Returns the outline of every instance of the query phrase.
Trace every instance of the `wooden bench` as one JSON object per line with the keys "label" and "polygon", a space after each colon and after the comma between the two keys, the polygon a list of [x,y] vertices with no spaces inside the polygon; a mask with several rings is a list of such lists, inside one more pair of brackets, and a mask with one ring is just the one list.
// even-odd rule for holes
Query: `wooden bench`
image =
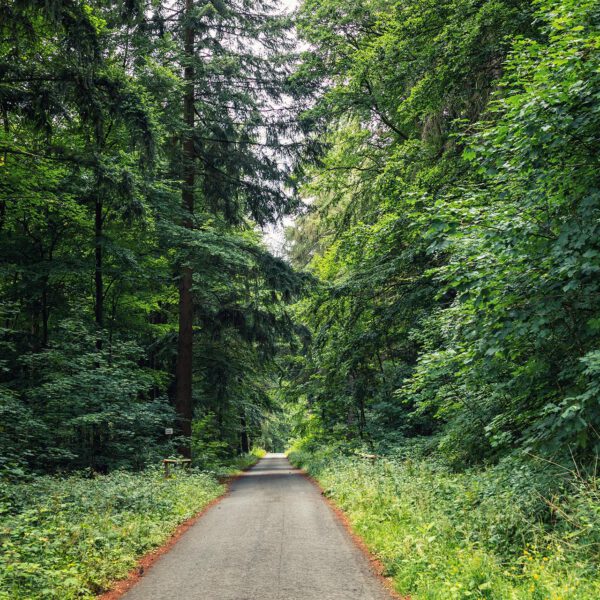
{"label": "wooden bench", "polygon": [[165,478],[169,478],[171,475],[171,465],[174,468],[178,466],[183,466],[187,468],[191,465],[191,459],[163,459],[164,473]]}
{"label": "wooden bench", "polygon": [[372,461],[372,462],[378,459],[380,457],[379,456],[375,454],[359,453],[358,452],[358,456],[361,458]]}

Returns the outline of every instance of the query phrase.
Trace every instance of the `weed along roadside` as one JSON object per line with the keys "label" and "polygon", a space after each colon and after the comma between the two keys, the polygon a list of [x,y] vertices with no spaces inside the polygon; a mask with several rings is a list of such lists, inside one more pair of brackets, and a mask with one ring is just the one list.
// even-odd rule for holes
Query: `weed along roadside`
{"label": "weed along roadside", "polygon": [[[232,464],[221,467],[220,472],[207,473],[191,469],[178,470],[165,480],[163,468],[150,469],[142,473],[116,472],[91,478],[77,475],[66,477],[39,477],[30,482],[0,484],[1,529],[0,536],[3,551],[0,555],[0,596],[1,600],[92,599],[117,585],[117,591],[128,586],[142,570],[148,569],[158,555],[166,551],[195,520],[227,491],[226,482],[241,470],[255,464],[264,451],[257,451],[253,454],[237,458]],[[119,585],[114,583],[124,578],[128,579]]]}
{"label": "weed along roadside", "polygon": [[[600,594],[600,582],[597,576],[597,547],[598,489],[588,482],[581,481],[570,489],[568,495],[555,499],[556,505],[550,507],[535,488],[544,484],[536,480],[531,472],[523,472],[518,480],[498,469],[490,472],[476,472],[459,476],[431,460],[395,457],[372,460],[324,449],[312,450],[298,446],[288,456],[294,465],[303,468],[318,481],[324,492],[347,516],[352,528],[383,566],[383,574],[391,579],[395,590],[401,594],[411,591],[410,598],[491,598],[501,600],[508,598],[530,599],[537,598],[594,600]],[[545,527],[542,520],[544,511],[561,516],[552,529]],[[576,552],[572,540],[575,534],[587,541]]]}
{"label": "weed along roadside", "polygon": [[[227,468],[221,469],[221,473],[216,476],[221,488],[221,493],[206,504],[194,515],[181,523],[177,527],[162,544],[138,559],[134,568],[130,570],[126,577],[112,583],[107,591],[98,596],[98,600],[117,600],[139,581],[148,571],[160,557],[171,550],[185,532],[193,526],[207,511],[224,498],[228,494],[230,485],[245,471],[253,467],[267,452],[262,449],[256,449],[246,455],[240,455]],[[185,460],[174,463],[185,466],[189,462]],[[172,470],[169,470],[169,477],[175,476]],[[187,475],[188,471],[184,470],[183,475]],[[165,466],[165,478],[168,471]]]}

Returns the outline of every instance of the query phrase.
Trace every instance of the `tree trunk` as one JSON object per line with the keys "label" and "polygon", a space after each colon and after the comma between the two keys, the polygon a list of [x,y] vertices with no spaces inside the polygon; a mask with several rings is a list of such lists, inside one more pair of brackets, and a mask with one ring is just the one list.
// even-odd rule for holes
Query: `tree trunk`
{"label": "tree trunk", "polygon": [[[175,406],[179,422],[180,433],[187,438],[191,437],[191,423],[193,415],[192,394],[193,340],[193,306],[191,294],[192,278],[192,272],[190,268],[184,267],[180,279],[178,354],[176,372],[176,401]],[[184,443],[180,449],[181,454],[189,458],[190,452],[189,443]]]}
{"label": "tree trunk", "polygon": [[364,397],[361,393],[359,400],[359,437],[363,440],[366,428],[366,419],[365,410]]}
{"label": "tree trunk", "polygon": [[[7,106],[3,101],[2,105],[2,109],[3,125],[5,135],[7,140],[9,139],[10,129]],[[0,231],[3,228],[5,219],[6,209],[6,203],[3,197],[0,201]],[[6,169],[7,167],[8,153],[6,149],[2,157],[2,163],[0,166],[0,168]]]}
{"label": "tree trunk", "polygon": [[103,272],[103,248],[102,244],[103,224],[102,213],[103,207],[101,199],[97,198],[95,202],[95,321],[97,330],[96,349],[102,350],[102,336],[104,305]]}
{"label": "tree trunk", "polygon": [[[193,413],[192,394],[193,340],[193,308],[192,289],[193,274],[190,266],[182,266],[179,289],[179,323],[178,352],[176,372],[176,399],[175,406],[179,421],[180,433],[189,440],[191,436],[191,429]],[[182,141],[182,203],[185,214],[184,226],[191,229],[193,225],[195,173],[193,136],[194,124],[194,70],[193,66],[194,52],[194,30],[190,20],[193,7],[193,0],[186,0],[184,19],[184,55],[185,59],[184,78],[185,83],[183,113],[185,128]],[[188,458],[191,454],[190,444],[186,441],[180,449],[181,454]]]}
{"label": "tree trunk", "polygon": [[247,424],[245,416],[241,416],[241,435],[240,439],[241,443],[241,449],[242,453],[247,453],[250,451],[249,442],[249,438],[247,428]]}
{"label": "tree trunk", "polygon": [[43,283],[41,302],[42,320],[42,348],[47,348],[49,339],[49,332],[48,328],[49,318],[48,293],[48,277],[45,277]]}

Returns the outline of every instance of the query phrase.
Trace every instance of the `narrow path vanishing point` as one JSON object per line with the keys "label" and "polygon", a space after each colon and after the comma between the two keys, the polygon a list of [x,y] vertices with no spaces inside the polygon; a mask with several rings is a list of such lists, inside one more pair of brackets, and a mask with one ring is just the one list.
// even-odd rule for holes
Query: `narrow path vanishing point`
{"label": "narrow path vanishing point", "polygon": [[153,568],[123,598],[128,600],[389,600],[389,595],[371,569],[368,560],[354,544],[347,532],[314,486],[298,470],[293,468],[284,455],[270,454],[232,484],[230,494],[207,512]]}

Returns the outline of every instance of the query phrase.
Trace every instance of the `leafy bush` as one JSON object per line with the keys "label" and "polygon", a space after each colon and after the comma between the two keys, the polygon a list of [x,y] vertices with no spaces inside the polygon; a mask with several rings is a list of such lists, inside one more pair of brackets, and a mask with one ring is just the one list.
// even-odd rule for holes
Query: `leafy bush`
{"label": "leafy bush", "polygon": [[455,474],[442,464],[429,460],[386,458],[373,462],[324,450],[311,454],[299,445],[290,454],[291,461],[309,470],[341,508],[347,511],[355,529],[382,560],[398,591],[415,599],[483,598],[498,599],[594,599],[600,597],[599,549],[600,545],[600,491],[596,477],[581,478],[575,473],[554,470],[552,464],[541,468],[534,464],[506,461],[491,469]]}
{"label": "leafy bush", "polygon": [[71,599],[91,598],[106,589],[111,581],[124,577],[135,564],[136,558],[163,542],[177,525],[194,514],[222,492],[223,488],[212,475],[194,471],[182,472],[167,481],[157,469],[137,474],[119,472],[90,479],[78,474],[67,478],[39,477],[28,483],[0,483],[0,600]]}
{"label": "leafy bush", "polygon": [[254,448],[251,452],[239,455],[230,461],[228,469],[231,472],[241,471],[250,467],[257,463],[260,459],[266,455],[266,451],[261,448]]}
{"label": "leafy bush", "polygon": [[55,340],[45,349],[20,355],[17,360],[20,370],[20,376],[4,385],[0,381],[0,415],[1,419],[0,466],[20,464],[43,470],[90,468],[101,472],[121,468],[141,469],[168,454],[172,448],[163,435],[164,428],[174,422],[174,412],[166,397],[157,392],[166,387],[165,373],[139,367],[144,357],[143,351],[134,343],[114,340],[111,346],[101,350],[95,348],[96,334],[79,320],[63,320]]}
{"label": "leafy bush", "polygon": [[215,414],[211,412],[192,422],[192,454],[194,465],[207,470],[218,470],[221,465],[225,462],[231,451],[230,447],[228,442],[221,439],[219,434],[219,430]]}
{"label": "leafy bush", "polygon": [[420,404],[448,424],[444,452],[456,452],[455,462],[471,463],[487,455],[507,454],[518,448],[570,460],[572,451],[581,462],[594,463],[600,450],[600,415],[597,404],[600,373],[598,356],[600,240],[600,201],[596,147],[600,130],[600,114],[594,108],[600,99],[599,8],[595,0],[539,0],[535,4],[544,39],[515,39],[495,98],[474,137],[466,136],[464,156],[473,171],[457,191],[433,205],[431,236],[451,253],[449,261],[435,270],[443,291],[455,299],[430,325],[431,346],[442,336],[443,344],[421,354],[412,385],[405,391],[407,400],[417,394]]}

